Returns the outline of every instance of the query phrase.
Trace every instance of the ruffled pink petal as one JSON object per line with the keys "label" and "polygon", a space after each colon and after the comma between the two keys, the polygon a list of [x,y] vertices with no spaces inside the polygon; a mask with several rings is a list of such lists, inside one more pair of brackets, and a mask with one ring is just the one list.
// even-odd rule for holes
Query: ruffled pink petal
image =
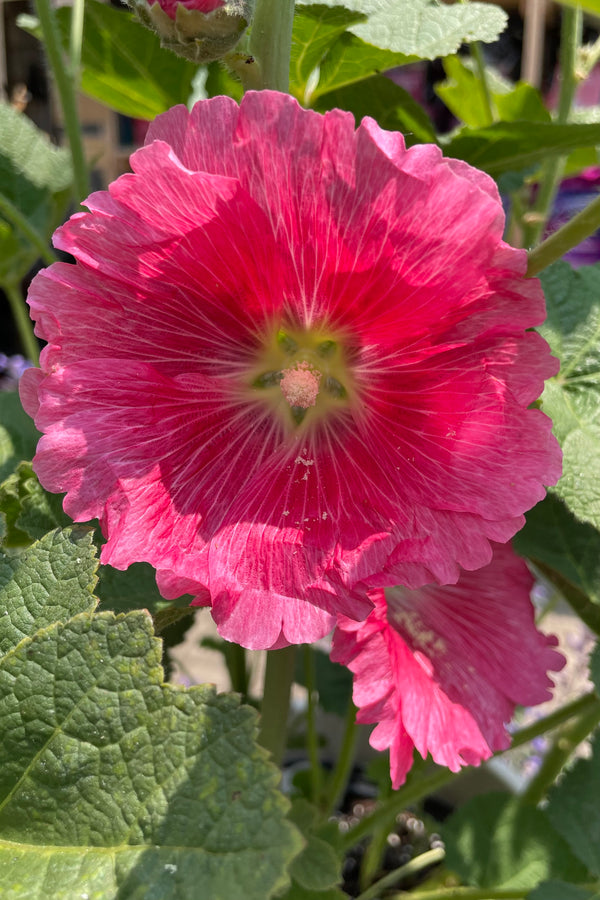
{"label": "ruffled pink petal", "polygon": [[509,545],[495,545],[492,563],[476,572],[463,572],[456,586],[427,586],[414,592],[398,587],[371,594],[376,607],[362,624],[341,616],[334,637],[332,659],[348,666],[354,674],[354,702],[359,708],[358,721],[377,724],[370,741],[376,749],[390,749],[392,782],[395,789],[402,784],[412,763],[413,745],[424,758],[430,753],[435,762],[456,771],[463,765],[475,765],[510,743],[505,727],[517,704],[531,706],[549,699],[551,683],[546,672],[561,669],[565,659],[553,649],[557,641],[536,631],[529,595],[533,580],[524,562],[515,555]]}
{"label": "ruffled pink petal", "polygon": [[[444,159],[437,147],[404,147],[403,139],[366,120],[355,131],[353,117],[340,111],[320,115],[275,92],[247,93],[239,106],[225,96],[168,111],[150,126],[147,146],[132,157],[132,172],[87,200],[89,212],[77,214],[55,234],[56,245],[76,257],[76,266],[58,263],[36,276],[28,296],[38,335],[47,341],[40,374],[27,376],[21,390],[43,436],[34,465],[46,488],[66,492],[65,509],[77,520],[98,516],[107,539],[102,561],[122,568],[141,559],[154,565],[164,592],[186,591],[211,608],[222,634],[249,647],[268,647],[320,638],[339,614],[360,620],[372,609],[366,591],[379,586],[455,582],[461,569],[475,569],[491,561],[490,541],[507,541],[523,523],[523,515],[560,476],[560,453],[546,416],[529,407],[557,367],[544,341],[530,329],[544,318],[543,298],[538,281],[524,278],[525,255],[502,242],[503,212],[492,180],[463,163]],[[280,414],[265,404],[249,375],[266,345],[281,326],[334,333],[344,350],[353,401],[306,432],[286,429]]]}

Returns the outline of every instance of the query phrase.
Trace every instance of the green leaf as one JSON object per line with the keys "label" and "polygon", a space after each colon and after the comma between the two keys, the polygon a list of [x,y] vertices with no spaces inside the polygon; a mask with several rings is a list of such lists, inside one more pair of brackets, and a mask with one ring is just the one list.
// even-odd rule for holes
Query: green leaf
{"label": "green leaf", "polygon": [[414,61],[417,57],[408,57],[403,54],[395,53],[375,47],[346,32],[340,36],[323,59],[318,72],[318,81],[307,97],[311,103],[317,98],[331,91],[349,87],[353,85],[357,86],[369,77],[408,63]]}
{"label": "green leaf", "polygon": [[564,774],[559,784],[550,791],[546,812],[556,831],[561,834],[577,858],[583,862],[594,875],[600,876],[600,807],[597,800],[600,795],[600,749],[597,735],[592,742],[592,755],[590,759],[579,759],[571,769]]}
{"label": "green leaf", "polygon": [[517,171],[542,161],[554,155],[563,155],[584,146],[593,146],[600,143],[600,125],[581,125],[573,124],[561,125],[553,123],[517,121],[496,123],[485,128],[475,129],[463,128],[445,143],[445,155],[462,159],[496,177],[505,172]]}
{"label": "green leaf", "polygon": [[597,643],[591,655],[590,662],[590,677],[594,684],[597,693],[600,697],[600,643]]}
{"label": "green leaf", "polygon": [[[345,716],[352,696],[352,673],[345,667],[331,661],[328,654],[316,648],[312,648],[315,666],[315,676],[316,686],[319,696],[319,703],[325,712],[335,713],[340,716]],[[299,653],[296,656],[296,664],[295,679],[297,683],[306,686],[306,679],[303,654]]]}
{"label": "green leaf", "polygon": [[239,102],[243,94],[243,89],[240,81],[235,78],[220,62],[217,61],[207,64],[207,76],[205,86],[205,90],[208,97],[212,97],[220,95],[227,95]]}
{"label": "green leaf", "polygon": [[4,518],[6,529],[4,546],[15,548],[27,546],[60,525],[69,525],[70,521],[62,510],[60,498],[44,491],[35,475],[29,462],[21,462],[14,473],[7,478],[0,486],[0,517]]}
{"label": "green leaf", "polygon": [[314,70],[321,65],[322,60],[340,35],[344,33],[349,25],[366,20],[366,16],[359,12],[354,12],[341,8],[330,8],[321,4],[298,7],[294,17],[292,39],[290,74],[290,89],[299,99],[303,98],[307,82]]}
{"label": "green leaf", "polygon": [[40,436],[31,419],[23,410],[18,394],[14,392],[0,392],[0,483],[13,472],[21,461],[32,459]]}
{"label": "green leaf", "polygon": [[474,798],[466,803],[446,823],[443,832],[447,852],[446,863],[449,869],[456,872],[465,883],[485,888],[519,889],[524,891],[534,888],[540,881],[551,878],[563,878],[568,881],[583,881],[587,876],[586,868],[573,856],[564,840],[551,826],[544,812],[532,806],[520,805],[517,799],[503,794],[489,794]]}
{"label": "green leaf", "polygon": [[126,571],[121,571],[109,566],[101,566],[99,572],[100,579],[96,593],[100,599],[102,610],[110,610],[118,613],[138,609],[147,609],[154,618],[163,611],[177,608],[188,608],[192,598],[187,595],[178,599],[174,602],[165,600],[160,594],[156,585],[155,570],[147,563],[133,563]]}
{"label": "green leaf", "polygon": [[[92,594],[96,581],[97,562],[90,528],[74,527],[66,530],[52,532],[23,553],[13,556],[0,553],[0,619],[0,657],[10,654],[27,636],[81,612],[94,610],[97,601]],[[2,714],[0,705],[0,730]]]}
{"label": "green leaf", "polygon": [[408,146],[418,142],[436,143],[436,138],[431,121],[421,106],[411,97],[409,93],[384,76],[377,75],[359,82],[353,86],[332,91],[319,97],[314,106],[321,113],[329,109],[342,108],[352,112],[358,125],[364,116],[372,116],[382,128],[402,132],[406,137],[406,142]]}
{"label": "green leaf", "polygon": [[[59,223],[65,211],[72,183],[72,171],[69,153],[52,145],[46,135],[24,114],[20,114],[6,104],[0,102],[0,183],[4,200],[23,217],[32,229],[49,242],[50,235]],[[21,281],[38,257],[39,252],[17,226],[0,214],[0,284],[14,284]]]}
{"label": "green leaf", "polygon": [[333,887],[341,881],[341,861],[331,845],[316,834],[315,829],[317,821],[317,810],[302,798],[296,798],[293,802],[289,817],[302,834],[306,841],[306,845],[302,852],[292,861],[289,871],[294,884],[307,891],[320,893]]}
{"label": "green leaf", "polygon": [[[457,56],[449,56],[444,61],[444,67],[447,77],[446,81],[435,86],[435,91],[454,115],[469,126],[477,128],[486,126],[489,122],[488,113],[484,90],[479,77]],[[511,88],[500,89],[500,83],[496,84],[497,78],[492,85],[491,96],[500,120],[515,121],[520,120],[550,122],[550,115],[545,106],[540,93],[528,84],[522,82]]]}
{"label": "green leaf", "polygon": [[600,266],[583,267],[575,271],[566,263],[560,262],[546,270],[541,277],[546,299],[548,314],[547,322],[539,329],[561,361],[561,369],[558,375],[547,383],[542,399],[542,408],[553,420],[555,434],[563,448],[563,475],[553,492],[560,496],[576,518],[600,528]]}
{"label": "green leaf", "polygon": [[[192,88],[192,81],[197,70],[196,65],[162,48],[158,36],[138,23],[129,11],[92,0],[86,1],[82,52],[81,90],[85,93],[117,111],[134,118],[151,119],[178,103],[186,103]],[[64,44],[68,47],[71,13],[70,7],[61,7],[57,12]]]}
{"label": "green leaf", "polygon": [[527,895],[527,900],[597,900],[598,895],[597,891],[592,891],[563,882],[557,881],[548,881],[541,884],[533,891]]}
{"label": "green leaf", "polygon": [[378,47],[424,59],[433,59],[455,53],[463,42],[476,41],[493,42],[506,27],[507,17],[503,10],[491,4],[479,2],[447,6],[432,0],[359,0],[323,0],[324,5],[331,7],[342,6],[350,10],[366,14],[367,22],[350,25],[350,30],[363,40]]}
{"label": "green leaf", "polygon": [[600,532],[590,525],[578,522],[565,506],[563,502],[553,495],[548,496],[526,514],[526,526],[513,538],[513,545],[518,554],[529,557],[534,563],[542,562],[559,572],[572,584],[581,590],[596,604],[600,604]]}
{"label": "green leaf", "polygon": [[142,611],[121,616],[93,612],[94,554],[90,531],[73,530],[51,534],[19,556],[0,559],[0,601],[7,614],[0,619],[0,892],[6,898],[56,900],[87,895],[96,898],[139,897],[184,900],[201,894],[214,900],[231,900],[243,885],[247,900],[264,900],[287,887],[286,867],[303,846],[299,833],[284,817],[288,803],[276,789],[279,773],[255,742],[256,714],[234,695],[217,695],[211,685],[186,689],[163,683],[160,643],[153,635],[151,618]]}

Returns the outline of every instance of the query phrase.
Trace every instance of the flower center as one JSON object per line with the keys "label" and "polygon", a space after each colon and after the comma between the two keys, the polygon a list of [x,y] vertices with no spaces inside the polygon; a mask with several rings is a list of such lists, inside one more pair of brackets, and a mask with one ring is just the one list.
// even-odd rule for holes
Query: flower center
{"label": "flower center", "polygon": [[278,329],[262,348],[251,371],[249,384],[255,397],[260,397],[282,420],[286,428],[305,427],[340,409],[348,407],[353,390],[353,381],[347,361],[344,342],[320,331],[302,331],[294,329]]}

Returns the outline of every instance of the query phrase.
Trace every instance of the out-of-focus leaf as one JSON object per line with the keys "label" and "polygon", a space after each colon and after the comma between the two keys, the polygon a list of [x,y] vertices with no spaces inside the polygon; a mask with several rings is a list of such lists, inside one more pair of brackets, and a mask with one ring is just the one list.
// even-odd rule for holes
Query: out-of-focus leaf
{"label": "out-of-focus leaf", "polygon": [[14,392],[0,392],[0,483],[13,472],[21,461],[31,459],[33,455],[40,436],[31,419],[23,410],[18,394]]}
{"label": "out-of-focus leaf", "polygon": [[[343,716],[345,715],[352,695],[352,674],[346,667],[333,663],[325,652],[317,649],[312,650],[314,658],[316,688],[319,694],[319,702],[324,711]],[[302,654],[297,654],[296,663],[295,679],[299,684],[306,685],[306,676]]]}
{"label": "out-of-focus leaf", "polygon": [[322,0],[323,5],[334,8],[342,6],[349,10],[366,14],[367,21],[351,25],[350,30],[363,40],[373,45],[399,53],[424,59],[433,59],[455,53],[463,42],[476,41],[493,42],[505,28],[507,20],[506,13],[499,7],[492,4],[477,2],[462,4],[445,5],[432,0],[341,0]]}
{"label": "out-of-focus leaf", "polygon": [[66,526],[70,524],[68,517],[63,513],[59,498],[44,491],[35,475],[29,462],[21,462],[14,473],[9,476],[0,486],[0,517],[4,520],[6,531],[3,543],[6,548],[24,548],[60,525]]}
{"label": "out-of-focus leaf", "polygon": [[445,143],[445,155],[462,159],[496,177],[507,171],[517,171],[540,162],[554,155],[563,155],[584,146],[591,147],[600,143],[600,125],[585,125],[516,121],[496,123],[485,128],[474,129],[466,128],[460,130]]}
{"label": "out-of-focus leaf", "polygon": [[588,877],[587,869],[570,851],[566,842],[552,826],[544,812],[534,807],[520,804],[516,798],[501,794],[489,794],[474,798],[463,805],[444,825],[443,834],[447,849],[446,863],[451,870],[456,872],[466,884],[487,888],[530,890],[537,886],[540,881],[552,878],[562,878],[566,881],[581,882]]}
{"label": "out-of-focus leaf", "polygon": [[372,116],[382,128],[402,132],[405,136],[407,145],[424,142],[436,143],[436,138],[431,121],[421,106],[413,99],[409,93],[385,76],[376,75],[349,87],[336,90],[319,97],[314,105],[320,111],[336,108],[346,109],[353,113],[358,125],[364,116]]}
{"label": "out-of-focus leaf", "polygon": [[[137,22],[129,11],[92,0],[86,0],[82,54],[81,88],[83,92],[121,113],[135,118],[150,119],[179,103],[186,103],[192,90],[192,82],[197,70],[196,65],[162,48],[158,36]],[[65,47],[68,45],[71,13],[70,7],[64,6],[56,11]]]}
{"label": "out-of-focus leaf", "polygon": [[577,518],[600,529],[600,266],[583,267],[575,271],[566,263],[560,262],[547,269],[541,276],[547,303],[548,317],[546,323],[539,329],[561,361],[560,373],[548,382],[542,398],[542,408],[553,419],[553,429],[563,449],[563,475],[554,491]]}
{"label": "out-of-focus leaf", "polygon": [[558,881],[548,881],[541,884],[534,890],[527,895],[527,900],[596,900],[597,896],[597,892],[588,890],[574,885]]}
{"label": "out-of-focus leaf", "polygon": [[600,806],[597,801],[600,794],[600,749],[597,736],[592,743],[592,756],[588,759],[579,759],[550,792],[546,813],[557,832],[562,836],[578,859],[582,861],[594,875],[600,876]]}
{"label": "out-of-focus leaf", "polygon": [[[65,211],[72,185],[72,169],[68,152],[52,145],[47,137],[26,115],[19,113],[7,104],[0,103],[0,189],[7,202],[22,215],[30,226],[41,238],[49,240]],[[39,256],[39,252],[17,226],[2,216],[0,211],[0,284],[18,284]]]}

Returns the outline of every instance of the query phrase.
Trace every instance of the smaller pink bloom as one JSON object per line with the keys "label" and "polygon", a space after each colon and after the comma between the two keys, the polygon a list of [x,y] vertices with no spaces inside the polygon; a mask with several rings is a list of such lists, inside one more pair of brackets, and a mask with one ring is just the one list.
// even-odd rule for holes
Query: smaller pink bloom
{"label": "smaller pink bloom", "polygon": [[564,664],[564,658],[553,649],[557,638],[541,634],[535,627],[529,594],[534,581],[525,564],[507,545],[495,545],[491,564],[474,572],[464,571],[456,585],[443,586],[431,585],[413,591],[400,587],[370,593],[376,606],[365,621],[359,623],[340,615],[333,643],[332,660],[347,665],[354,674],[353,700],[359,709],[357,721],[367,724],[377,723],[369,741],[376,750],[389,749],[392,784],[395,790],[403,783],[412,764],[414,747],[425,758],[429,752],[436,763],[457,771],[462,765],[476,765],[510,744],[505,724],[511,719],[516,705],[534,706],[550,698],[548,670],[558,671]]}
{"label": "smaller pink bloom", "polygon": [[175,20],[177,8],[180,5],[189,10],[195,10],[204,14],[208,14],[216,10],[225,6],[225,0],[155,0],[149,5],[154,5],[154,2],[158,2],[158,4],[165,13],[173,20]]}

